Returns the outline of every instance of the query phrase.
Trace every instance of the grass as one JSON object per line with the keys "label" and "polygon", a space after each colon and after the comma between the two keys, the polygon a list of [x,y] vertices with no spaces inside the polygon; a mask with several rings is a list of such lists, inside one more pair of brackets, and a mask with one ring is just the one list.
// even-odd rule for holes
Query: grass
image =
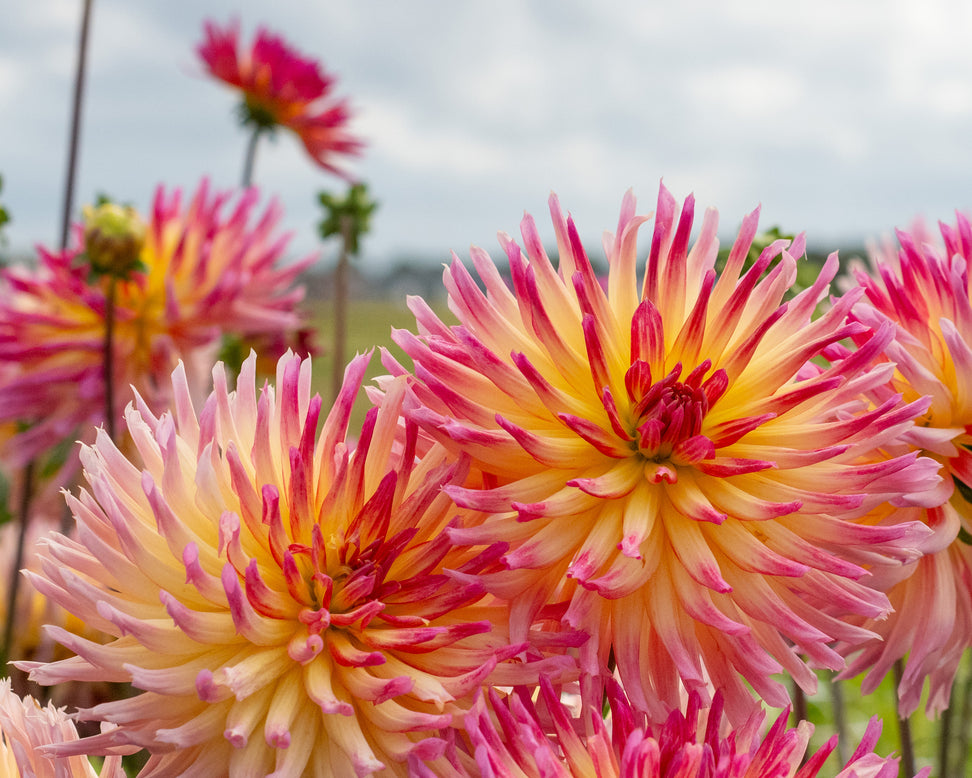
{"label": "grass", "polygon": [[[415,320],[403,298],[397,301],[369,300],[353,300],[348,311],[347,341],[345,351],[348,361],[356,354],[374,350],[363,385],[370,385],[373,378],[389,372],[382,366],[380,348],[385,348],[399,361],[410,367],[411,362],[400,348],[391,341],[392,328],[415,330]],[[333,401],[331,390],[331,378],[334,367],[332,338],[333,328],[333,312],[329,301],[316,301],[309,306],[311,323],[317,331],[317,342],[320,352],[314,359],[314,374],[313,390],[321,395],[327,409]],[[360,428],[369,404],[362,390],[358,397],[351,421],[350,431]],[[444,304],[433,306],[440,316],[449,316]]]}

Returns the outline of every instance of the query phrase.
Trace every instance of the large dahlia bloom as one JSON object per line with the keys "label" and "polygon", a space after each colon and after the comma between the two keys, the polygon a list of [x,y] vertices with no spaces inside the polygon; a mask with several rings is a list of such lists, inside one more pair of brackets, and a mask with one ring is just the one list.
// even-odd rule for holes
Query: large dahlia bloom
{"label": "large dahlia bloom", "polygon": [[[866,517],[886,500],[899,500],[935,481],[936,464],[911,453],[889,458],[883,451],[927,406],[927,402],[866,404],[860,394],[887,381],[891,366],[868,367],[893,336],[889,327],[872,334],[853,355],[824,368],[811,363],[829,345],[866,329],[845,319],[861,290],[843,296],[818,318],[812,316],[838,266],[832,255],[814,284],[785,303],[804,244],[773,243],[745,273],[744,262],[756,231],[758,211],[746,217],[723,270],[717,273],[717,214],[709,210],[694,246],[689,246],[695,204],[690,196],[681,210],[662,186],[644,278],[636,265],[636,236],[641,223],[631,193],[624,197],[617,233],[605,236],[608,278],[597,277],[573,225],[552,196],[550,204],[559,252],[559,267],[550,262],[531,217],[521,222],[525,250],[501,234],[511,273],[509,286],[484,250],[471,252],[484,292],[457,257],[445,273],[450,307],[460,324],[447,327],[420,299],[412,300],[420,333],[396,332],[395,339],[415,362],[415,419],[451,449],[469,455],[488,489],[448,488],[458,504],[491,513],[481,525],[451,531],[454,540],[474,544],[508,541],[507,571],[484,578],[488,588],[512,602],[512,634],[521,639],[536,610],[548,603],[565,603],[565,623],[592,636],[581,648],[583,670],[595,675],[616,664],[632,702],[658,719],[680,706],[680,683],[706,696],[711,683],[724,689],[730,717],[741,722],[753,708],[744,680],[772,706],[787,705],[787,692],[771,675],[785,670],[807,691],[817,681],[801,654],[814,666],[841,668],[844,660],[829,645],[835,638],[858,644],[874,633],[843,623],[832,611],[882,618],[889,610],[887,599],[862,582],[872,561],[909,559],[920,525],[873,526]],[[406,372],[389,358],[391,372]]]}
{"label": "large dahlia bloom", "polygon": [[[249,190],[232,205],[230,192],[213,193],[205,180],[187,203],[179,190],[157,190],[140,259],[145,269],[116,284],[114,311],[114,373],[116,387],[134,385],[156,412],[169,403],[169,374],[181,358],[190,366],[190,376],[201,371],[192,366],[211,365],[223,333],[265,339],[298,330],[303,322],[297,308],[304,291],[295,282],[314,257],[284,266],[281,262],[289,236],[279,231],[282,210],[275,202],[259,213],[257,191]],[[43,448],[105,421],[105,390],[103,356],[106,322],[106,284],[91,281],[79,247],[55,254],[41,248],[39,267],[15,267],[4,271],[0,293],[0,420],[27,425],[12,448],[12,454],[27,461]],[[116,415],[120,419],[127,392],[115,391]]]}
{"label": "large dahlia bloom", "polygon": [[[583,705],[577,718],[543,678],[537,699],[522,687],[504,701],[492,690],[480,697],[464,721],[465,731],[458,736],[449,773],[438,773],[413,761],[415,778],[488,776],[498,778],[730,778],[815,778],[838,742],[835,735],[813,755],[805,754],[814,727],[807,721],[787,730],[788,709],[784,710],[768,730],[764,730],[764,711],[755,712],[743,725],[731,730],[724,719],[722,696],[717,692],[710,708],[703,708],[698,694],[692,693],[685,712],[674,710],[663,723],[651,724],[642,712],[633,709],[617,682],[608,678],[605,698],[610,702],[611,721],[604,721],[600,696],[594,705]],[[898,758],[879,756],[873,751],[882,729],[879,718],[872,717],[858,746],[834,778],[898,778]],[[916,778],[927,777],[931,768],[924,768]]]}
{"label": "large dahlia bloom", "polygon": [[271,130],[281,125],[296,134],[313,160],[322,168],[333,173],[344,175],[335,162],[336,157],[357,153],[362,145],[346,128],[350,114],[346,101],[336,99],[333,94],[334,77],[322,71],[319,63],[296,52],[281,38],[262,28],[258,30],[250,49],[241,48],[239,24],[235,21],[223,28],[208,20],[205,25],[205,38],[196,50],[211,75],[240,91],[243,97],[242,118],[259,129]]}
{"label": "large dahlia bloom", "polygon": [[6,778],[103,778],[126,778],[119,756],[108,756],[100,771],[96,771],[87,757],[80,755],[57,758],[46,752],[49,747],[64,743],[74,743],[79,739],[75,726],[62,709],[55,708],[52,704],[42,708],[33,697],[21,698],[11,690],[9,678],[0,681],[0,774]]}
{"label": "large dahlia bloom", "polygon": [[352,360],[341,394],[317,435],[322,401],[310,394],[310,363],[288,354],[279,361],[276,386],[255,394],[254,356],[246,361],[233,393],[220,366],[213,371],[215,389],[200,414],[194,413],[183,372],[174,374],[175,412],[156,418],[141,402],[126,417],[139,459],[129,462],[103,433],[81,456],[90,490],[68,500],[78,524],[78,542],[53,535],[40,550],[43,574],[29,576],[40,591],[115,639],[101,646],[57,627],[50,634],[78,655],[52,664],[27,663],[32,679],[48,685],[70,680],[130,681],[142,693],[80,711],[81,718],[113,723],[116,728],[59,748],[57,753],[109,753],[120,747],[143,746],[153,754],[141,777],[238,775],[321,776],[405,775],[410,753],[435,762],[443,743],[431,735],[456,722],[487,675],[496,683],[536,682],[538,672],[556,673],[564,661],[502,662],[527,648],[511,645],[489,623],[500,619],[492,606],[475,607],[483,589],[460,578],[489,569],[498,553],[453,551],[443,529],[458,517],[442,486],[462,475],[463,465],[436,448],[416,460],[417,428],[399,423],[404,384],[392,389],[381,407],[371,408],[353,454],[344,439],[350,412],[368,357]]}
{"label": "large dahlia bloom", "polygon": [[[898,232],[899,249],[889,245],[873,251],[874,276],[858,269],[856,279],[867,295],[852,311],[855,318],[872,328],[894,327],[894,339],[884,347],[884,358],[896,366],[890,382],[873,394],[879,399],[898,393],[909,399],[928,396],[931,404],[901,444],[941,463],[944,481],[924,498],[927,508],[918,515],[933,532],[921,547],[926,555],[905,568],[875,569],[877,584],[886,587],[895,612],[885,621],[866,621],[866,627],[877,634],[850,663],[848,674],[869,670],[862,688],[871,692],[897,660],[908,656],[899,690],[902,711],[911,712],[918,706],[926,678],[930,687],[927,709],[938,713],[948,705],[950,691],[961,657],[972,642],[972,505],[972,296],[968,264],[972,254],[972,223],[960,214],[954,227],[942,223],[940,241],[919,224],[912,233]],[[915,509],[903,512],[904,518],[914,518]],[[842,650],[853,653],[855,646],[844,646]]]}

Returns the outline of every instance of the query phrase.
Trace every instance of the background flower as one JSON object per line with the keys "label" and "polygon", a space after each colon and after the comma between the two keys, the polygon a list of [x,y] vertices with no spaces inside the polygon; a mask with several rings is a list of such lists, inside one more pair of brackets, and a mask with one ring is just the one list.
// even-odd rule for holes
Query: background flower
{"label": "background flower", "polygon": [[871,328],[893,327],[894,339],[883,348],[883,358],[896,366],[889,382],[871,392],[878,401],[897,393],[908,399],[928,396],[930,403],[914,430],[902,438],[901,448],[914,450],[940,463],[944,478],[937,488],[923,496],[924,510],[898,508],[895,520],[920,518],[933,532],[921,547],[925,555],[908,567],[875,568],[875,585],[885,587],[895,611],[885,620],[867,620],[865,626],[877,634],[862,647],[842,646],[841,650],[854,655],[846,674],[869,671],[862,687],[865,692],[873,691],[897,659],[907,658],[899,689],[902,713],[910,713],[919,706],[925,679],[929,680],[928,712],[940,712],[947,706],[960,659],[972,641],[972,540],[972,433],[972,303],[968,261],[972,254],[972,223],[960,214],[954,226],[942,224],[939,241],[923,224],[897,234],[899,246],[886,244],[872,252],[873,274],[858,270],[855,278],[867,295],[853,310],[853,316]]}
{"label": "background flower", "polygon": [[[818,318],[813,315],[838,267],[832,255],[815,283],[786,302],[804,242],[775,241],[745,273],[743,263],[756,232],[758,211],[746,217],[721,273],[715,272],[717,214],[708,210],[695,245],[690,246],[695,201],[689,197],[681,209],[662,186],[644,276],[635,263],[637,230],[643,223],[630,192],[623,200],[617,233],[605,237],[609,276],[601,280],[554,196],[550,202],[560,261],[555,269],[530,216],[521,225],[525,250],[504,234],[499,239],[509,259],[510,286],[483,250],[471,251],[479,284],[456,257],[444,275],[451,309],[460,324],[447,327],[420,298],[411,301],[419,333],[395,332],[395,340],[414,361],[414,419],[453,451],[465,453],[486,476],[483,489],[446,487],[458,504],[490,514],[480,526],[451,532],[455,540],[475,544],[508,541],[507,571],[484,577],[487,588],[512,602],[511,630],[521,640],[536,610],[548,603],[564,603],[566,624],[592,635],[581,648],[583,670],[596,675],[616,665],[632,703],[658,720],[680,704],[680,683],[706,697],[710,684],[724,689],[730,718],[739,724],[752,710],[747,683],[774,707],[788,704],[787,690],[771,676],[784,670],[809,691],[817,680],[798,652],[815,666],[842,668],[843,660],[829,645],[836,639],[857,644],[874,634],[836,619],[832,610],[881,618],[889,609],[886,597],[861,583],[872,561],[913,559],[916,525],[875,526],[866,519],[872,509],[935,482],[936,463],[908,454],[890,458],[883,452],[927,406],[927,402],[867,404],[860,393],[887,381],[890,366],[868,367],[893,334],[884,327],[852,354],[824,368],[810,363],[830,345],[867,329],[845,318],[862,291],[847,294]],[[389,358],[392,373],[408,372]]]}
{"label": "background flower", "polygon": [[[467,740],[461,739],[453,756],[451,773],[438,773],[412,760],[416,778],[433,778],[437,775],[507,778],[741,778],[815,778],[838,742],[834,735],[813,755],[805,754],[814,726],[806,722],[787,730],[788,709],[784,710],[768,730],[764,726],[765,714],[761,711],[733,730],[725,725],[722,696],[717,692],[710,708],[703,707],[698,694],[691,694],[685,711],[675,710],[663,723],[651,724],[642,713],[632,708],[618,682],[608,678],[605,696],[587,694],[579,716],[572,713],[549,682],[542,678],[538,697],[522,687],[503,701],[493,691],[479,698],[465,720]],[[872,717],[859,745],[835,778],[898,778],[898,758],[879,756],[873,752],[882,728],[879,718]],[[610,720],[605,720],[602,711],[603,699],[610,702]],[[600,685],[586,678],[587,691],[601,691]],[[931,768],[923,769],[918,776],[927,777]],[[476,767],[470,767],[466,756],[472,756]]]}
{"label": "background flower", "polygon": [[432,736],[471,705],[471,694],[488,675],[495,683],[536,682],[538,672],[554,673],[569,664],[560,660],[496,665],[527,647],[508,644],[502,629],[490,630],[498,609],[482,604],[483,589],[462,579],[495,566],[498,548],[475,553],[452,549],[444,530],[456,513],[441,487],[463,472],[439,447],[416,461],[417,428],[399,423],[404,383],[389,392],[383,405],[370,411],[353,454],[344,440],[349,416],[368,357],[352,360],[343,390],[317,436],[321,400],[310,396],[310,363],[288,354],[278,364],[277,385],[255,395],[254,355],[246,361],[233,394],[220,367],[213,372],[215,390],[198,416],[193,410],[182,370],[174,377],[174,412],[157,418],[141,403],[126,416],[139,460],[127,461],[103,433],[81,456],[91,491],[68,499],[79,527],[79,542],[53,535],[42,548],[43,574],[30,576],[40,591],[116,639],[100,646],[56,627],[50,633],[79,657],[47,665],[26,664],[32,679],[48,685],[72,679],[130,681],[142,693],[80,712],[82,718],[117,723],[118,728],[62,748],[61,753],[111,752],[116,746],[142,745],[154,753],[142,777],[215,774],[334,775],[406,774],[404,761],[411,752],[434,761],[444,744]]}
{"label": "background flower", "polygon": [[[258,213],[255,189],[242,194],[232,206],[230,192],[213,193],[205,180],[187,203],[179,190],[157,189],[140,258],[145,269],[116,284],[114,319],[114,371],[117,387],[135,386],[156,413],[170,401],[168,374],[182,358],[195,385],[208,383],[207,372],[224,334],[267,339],[300,329],[302,319],[296,308],[304,292],[295,282],[314,257],[285,266],[280,263],[289,237],[278,230],[282,209],[274,202]],[[23,425],[7,451],[13,461],[26,462],[42,450],[105,422],[103,347],[105,332],[106,288],[92,281],[78,249],[55,253],[40,248],[40,267],[14,267],[4,271],[0,302],[0,420]],[[130,396],[127,391],[115,391],[118,418]]]}
{"label": "background flower", "polygon": [[19,698],[11,689],[9,679],[3,679],[0,684],[0,772],[5,776],[31,778],[114,778],[126,778],[119,756],[108,757],[99,772],[84,755],[64,758],[53,758],[45,751],[48,746],[77,741],[78,737],[74,724],[61,709],[54,708],[53,704],[43,707],[32,697]]}
{"label": "background flower", "polygon": [[317,61],[303,56],[294,50],[281,38],[262,28],[258,29],[250,49],[241,48],[239,24],[235,20],[223,28],[211,21],[205,23],[205,39],[196,50],[211,75],[242,92],[241,118],[258,132],[283,126],[296,134],[313,160],[322,168],[333,173],[344,175],[334,158],[357,153],[362,145],[347,129],[349,114],[347,103],[332,96],[334,78],[323,72]]}

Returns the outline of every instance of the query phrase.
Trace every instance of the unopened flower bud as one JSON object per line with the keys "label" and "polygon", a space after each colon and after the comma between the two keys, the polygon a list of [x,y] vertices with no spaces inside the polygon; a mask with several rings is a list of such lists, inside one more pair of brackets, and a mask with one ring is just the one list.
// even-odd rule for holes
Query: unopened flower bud
{"label": "unopened flower bud", "polygon": [[141,268],[140,256],[146,235],[146,225],[134,208],[109,202],[94,207],[86,206],[83,210],[85,226],[85,253],[94,274],[126,277],[133,271]]}

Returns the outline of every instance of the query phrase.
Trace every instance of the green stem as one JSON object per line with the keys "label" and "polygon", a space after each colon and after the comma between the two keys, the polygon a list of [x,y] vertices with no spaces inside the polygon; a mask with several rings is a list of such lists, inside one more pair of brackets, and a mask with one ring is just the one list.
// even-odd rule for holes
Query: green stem
{"label": "green stem", "polygon": [[349,290],[348,280],[350,260],[350,247],[352,239],[353,222],[351,216],[343,215],[340,219],[342,245],[334,277],[334,320],[333,361],[331,394],[333,399],[338,398],[343,382],[347,335],[347,317]]}
{"label": "green stem", "polygon": [[249,188],[252,184],[252,180],[255,163],[256,152],[258,141],[264,129],[259,126],[254,126],[253,131],[248,140],[245,154],[243,171],[241,184],[243,188]]}
{"label": "green stem", "polygon": [[62,250],[66,248],[68,243],[73,202],[80,132],[81,112],[82,107],[92,0],[84,0],[79,38],[78,56],[76,66],[68,149],[68,157],[62,213],[60,244]]}
{"label": "green stem", "polygon": [[105,327],[103,365],[104,369],[103,376],[105,387],[105,398],[106,430],[110,438],[115,442],[114,369],[114,348],[113,344],[114,336],[115,303],[117,279],[110,275],[106,294],[105,309]]}
{"label": "green stem", "polygon": [[916,771],[915,766],[915,758],[909,717],[901,715],[899,692],[903,675],[903,661],[899,659],[893,664],[894,674],[894,694],[895,708],[898,720],[901,758],[901,771],[904,776],[914,776]]}
{"label": "green stem", "polygon": [[829,684],[835,732],[838,736],[837,753],[840,765],[845,765],[850,756],[842,682],[831,674],[829,678]]}

